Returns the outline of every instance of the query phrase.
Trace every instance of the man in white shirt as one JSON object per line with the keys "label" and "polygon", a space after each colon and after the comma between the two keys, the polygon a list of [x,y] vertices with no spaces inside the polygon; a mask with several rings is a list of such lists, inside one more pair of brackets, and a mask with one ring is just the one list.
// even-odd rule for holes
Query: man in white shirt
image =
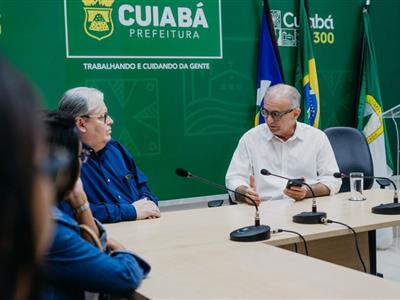
{"label": "man in white shirt", "polygon": [[[287,196],[297,201],[311,197],[311,193],[306,186],[286,188],[287,180],[279,178],[260,174],[260,169],[266,169],[272,173],[291,178],[304,178],[306,183],[310,184],[316,196],[323,196],[338,193],[342,181],[333,177],[333,173],[340,172],[332,148],[326,135],[320,130],[296,121],[301,113],[300,104],[300,93],[293,87],[282,83],[269,88],[264,98],[264,106],[261,111],[266,123],[251,129],[242,136],[234,153],[226,175],[226,187],[251,197],[258,205],[261,200],[281,199]],[[237,202],[245,202],[252,204],[250,200],[237,194],[232,194],[233,200]]]}

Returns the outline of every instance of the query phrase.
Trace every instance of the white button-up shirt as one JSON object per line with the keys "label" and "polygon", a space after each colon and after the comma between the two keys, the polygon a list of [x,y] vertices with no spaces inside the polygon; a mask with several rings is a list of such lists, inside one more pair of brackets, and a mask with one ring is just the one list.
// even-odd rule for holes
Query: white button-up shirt
{"label": "white button-up shirt", "polygon": [[330,143],[326,135],[320,130],[303,123],[297,122],[296,129],[293,136],[286,141],[284,141],[272,134],[267,125],[263,124],[251,129],[242,136],[232,158],[226,177],[226,186],[233,190],[242,185],[249,187],[249,176],[254,174],[256,183],[256,191],[260,194],[261,200],[280,199],[286,197],[283,193],[287,180],[271,176],[265,176],[260,174],[260,169],[266,169],[272,173],[290,178],[300,178],[304,177],[307,184],[321,183],[329,188],[332,195],[339,191],[341,184],[341,179],[337,179],[333,177],[333,173],[340,172]]}

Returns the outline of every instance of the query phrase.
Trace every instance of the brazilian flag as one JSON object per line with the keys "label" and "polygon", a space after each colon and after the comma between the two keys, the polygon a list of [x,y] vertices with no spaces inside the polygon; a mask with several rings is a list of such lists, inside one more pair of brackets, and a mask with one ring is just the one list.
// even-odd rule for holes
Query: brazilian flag
{"label": "brazilian flag", "polygon": [[393,167],[388,139],[382,114],[382,100],[379,82],[377,63],[374,46],[369,15],[366,6],[363,10],[363,22],[364,32],[361,56],[362,60],[360,76],[361,75],[358,93],[359,97],[358,102],[358,122],[357,127],[365,136],[369,145],[374,167],[374,175],[386,177],[391,175]]}
{"label": "brazilian flag", "polygon": [[309,18],[305,0],[299,0],[299,25],[300,25],[297,51],[297,55],[295,79],[296,86],[303,96],[304,102],[304,122],[314,127],[319,127],[320,123],[320,99],[318,82],[315,59],[314,57]]}

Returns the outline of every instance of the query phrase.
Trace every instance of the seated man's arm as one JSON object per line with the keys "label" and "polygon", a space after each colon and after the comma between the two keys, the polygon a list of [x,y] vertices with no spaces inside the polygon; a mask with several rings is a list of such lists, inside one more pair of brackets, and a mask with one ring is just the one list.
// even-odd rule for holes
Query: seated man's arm
{"label": "seated man's arm", "polygon": [[158,205],[158,200],[156,196],[152,193],[147,183],[147,179],[139,169],[137,169],[138,179],[138,181],[137,188],[140,199],[147,198],[155,204]]}
{"label": "seated man's arm", "polygon": [[260,196],[259,195],[256,191],[256,184],[255,179],[253,175],[250,175],[250,187],[245,186],[243,185],[236,188],[234,194],[237,202],[241,203],[245,203],[258,206],[260,204],[261,200]]}
{"label": "seated man's arm", "polygon": [[[291,188],[285,188],[284,193],[285,194],[290,197],[297,201],[302,200],[306,198],[311,198],[312,194],[310,190],[306,185],[302,185],[301,187],[292,186]],[[328,187],[321,183],[318,183],[314,184],[309,185],[312,189],[314,193],[315,197],[317,197],[326,196],[330,194],[330,190]]]}
{"label": "seated man's arm", "polygon": [[138,220],[150,218],[156,218],[160,217],[160,211],[158,207],[153,202],[146,199],[142,199],[129,204],[122,204],[124,203],[116,204],[107,204],[109,203],[95,204],[91,203],[90,206],[94,216],[101,222],[106,223],[112,223],[116,222],[134,220]]}
{"label": "seated man's arm", "polygon": [[133,158],[126,148],[119,144],[118,145],[119,149],[128,168],[132,172],[134,183],[133,181],[134,186],[133,187],[139,195],[139,199],[144,199],[146,198],[151,201],[156,205],[158,205],[158,200],[156,196],[152,192],[147,182],[148,180],[146,176],[143,173],[137,166]]}
{"label": "seated man's arm", "polygon": [[253,171],[251,165],[250,161],[251,159],[247,147],[246,142],[242,136],[234,153],[226,175],[225,182],[227,188],[235,191],[244,195],[242,195],[235,193],[229,193],[233,201],[240,203],[247,203],[253,205],[253,203],[246,197],[252,198],[254,202],[258,205],[260,202],[260,197],[256,191],[256,185],[255,180],[253,175],[251,175]]}
{"label": "seated man's arm", "polygon": [[132,163],[135,167],[136,176],[135,177],[135,187],[139,196],[139,200],[133,202],[133,206],[136,212],[136,219],[160,218],[161,214],[158,206],[158,202],[157,197],[153,194],[148,186],[147,182],[147,178],[136,166],[132,159]]}
{"label": "seated man's arm", "polygon": [[124,203],[118,203],[118,202],[114,194],[113,195],[114,190],[108,188],[107,184],[105,184],[100,172],[90,172],[82,168],[81,179],[83,183],[83,187],[89,201],[91,210],[94,217],[101,222],[106,223],[110,223],[122,221],[135,220],[137,219],[137,214],[133,205],[127,201]]}
{"label": "seated man's arm", "polygon": [[143,219],[147,219],[158,218],[161,216],[160,211],[158,207],[154,202],[150,201],[146,198],[133,202],[132,205],[136,212],[136,219],[138,220]]}
{"label": "seated man's arm", "polygon": [[103,223],[110,223],[122,221],[137,220],[137,215],[136,210],[132,204],[119,204],[111,203],[113,204],[105,203],[98,203],[90,202],[90,207],[92,211],[94,217],[98,220]]}
{"label": "seated man's arm", "polygon": [[[336,194],[340,189],[341,183],[341,179],[337,179],[332,175],[336,172],[339,172],[339,167],[338,167],[334,153],[329,141],[325,134],[323,134],[319,143],[320,147],[316,158],[317,162],[317,168],[318,182],[310,185],[313,190],[315,196],[318,197]],[[296,187],[294,186],[289,189],[285,187],[284,193],[297,201],[312,197],[312,193],[307,186],[303,185],[302,187]]]}

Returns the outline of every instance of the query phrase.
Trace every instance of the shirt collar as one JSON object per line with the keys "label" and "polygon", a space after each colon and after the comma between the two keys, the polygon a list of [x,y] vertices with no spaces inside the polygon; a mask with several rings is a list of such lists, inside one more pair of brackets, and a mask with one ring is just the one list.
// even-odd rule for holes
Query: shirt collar
{"label": "shirt collar", "polygon": [[296,127],[295,131],[293,135],[289,140],[300,139],[300,140],[304,140],[304,124],[300,123],[301,122],[296,122]]}
{"label": "shirt collar", "polygon": [[263,132],[267,140],[270,141],[274,136],[270,130],[267,124],[265,123],[264,125]]}
{"label": "shirt collar", "polygon": [[[304,140],[304,124],[300,123],[301,122],[296,122],[296,128],[294,133],[292,137],[291,137],[286,141],[291,141],[296,139],[303,140]],[[267,124],[265,122],[265,130],[263,130],[265,134],[267,140],[269,141],[273,138],[275,138],[281,141],[284,141],[278,137],[274,136],[270,130]]]}
{"label": "shirt collar", "polygon": [[89,145],[82,143],[82,148],[85,149],[89,150],[90,154],[90,157],[98,157],[102,156],[102,154],[108,149],[109,141],[105,146],[104,148],[97,152],[91,147]]}

